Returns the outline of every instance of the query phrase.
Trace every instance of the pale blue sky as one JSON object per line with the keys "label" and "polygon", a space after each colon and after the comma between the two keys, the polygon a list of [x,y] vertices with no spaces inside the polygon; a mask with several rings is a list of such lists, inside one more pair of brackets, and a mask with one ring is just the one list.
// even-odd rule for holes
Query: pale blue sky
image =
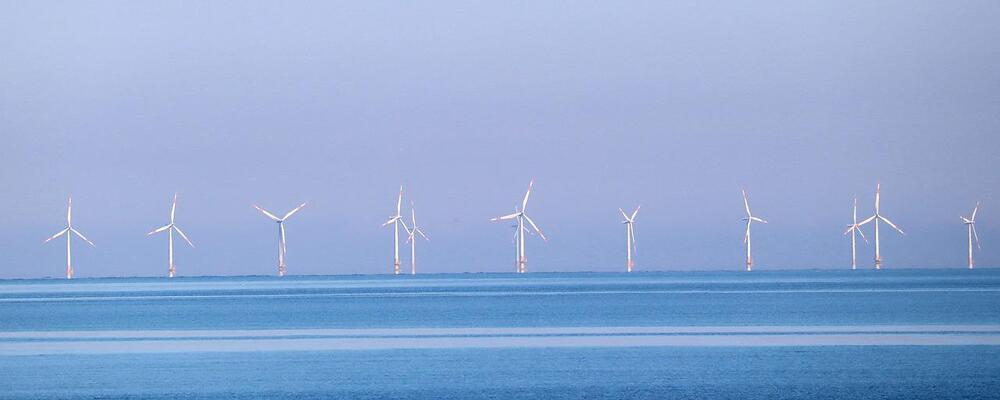
{"label": "pale blue sky", "polygon": [[[998,147],[1000,134],[1000,2],[917,2],[430,2],[28,2],[0,1],[0,185],[0,277],[62,276],[64,245],[40,242],[63,225],[66,196],[73,193],[77,227],[99,245],[95,248],[74,247],[77,276],[165,275],[166,237],[147,238],[144,233],[166,222],[171,195],[179,191],[178,222],[199,248],[177,248],[178,275],[274,274],[276,253],[274,225],[250,207],[253,202],[280,213],[306,200],[311,204],[287,223],[290,274],[388,273],[391,269],[391,230],[379,226],[393,210],[397,185],[403,183],[432,242],[418,244],[418,259],[422,272],[512,271],[511,228],[486,221],[513,208],[533,176],[537,185],[528,210],[552,241],[528,241],[529,271],[624,270],[624,232],[616,208],[643,205],[636,226],[639,270],[740,269],[743,263],[740,186],[748,187],[754,211],[772,222],[754,231],[756,268],[845,267],[849,262],[849,240],[842,233],[854,194],[869,215],[876,179],[882,180],[884,213],[908,231],[908,236],[883,235],[885,267],[964,266],[965,230],[958,217],[982,199],[980,265],[1000,263]],[[873,248],[861,246],[859,260],[870,265]]]}

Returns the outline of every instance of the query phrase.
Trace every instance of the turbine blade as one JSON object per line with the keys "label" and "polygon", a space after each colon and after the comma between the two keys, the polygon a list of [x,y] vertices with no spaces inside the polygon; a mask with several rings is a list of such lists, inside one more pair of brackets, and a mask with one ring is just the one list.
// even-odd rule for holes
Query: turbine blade
{"label": "turbine blade", "polygon": [[527,214],[523,214],[523,216],[529,223],[532,227],[539,235],[543,240],[547,241],[547,239],[540,229],[537,226],[533,221]]}
{"label": "turbine blade", "polygon": [[642,206],[638,206],[633,212],[630,218],[629,217],[630,221],[634,221],[635,218],[641,207]]}
{"label": "turbine blade", "polygon": [[526,205],[528,201],[533,185],[533,179],[529,182],[529,186],[523,199],[522,204],[521,210],[523,213],[526,209]]}
{"label": "turbine blade", "polygon": [[172,225],[173,229],[192,247],[194,248],[195,246],[184,233],[178,226],[174,225]]}
{"label": "turbine blade", "polygon": [[971,224],[973,235],[975,239],[977,247],[981,250],[980,239],[979,241],[978,234],[975,228],[975,224]]}
{"label": "turbine blade", "polygon": [[177,202],[177,193],[175,193],[172,204],[170,215],[170,222],[173,223],[175,219],[175,213]]}
{"label": "turbine blade", "polygon": [[889,220],[885,217],[880,215],[879,218],[880,219],[901,234],[905,235],[905,232],[904,232]]}
{"label": "turbine blade", "polygon": [[745,245],[748,241],[748,240],[750,233],[750,226],[751,222],[752,221],[748,220],[744,238],[743,242]]}
{"label": "turbine blade", "polygon": [[862,230],[861,230],[859,226],[856,230],[856,231],[864,240],[867,245],[869,243]]}
{"label": "turbine blade", "polygon": [[979,205],[980,205],[979,202],[977,202],[973,212],[970,219],[973,223],[975,221],[976,215],[977,214]]}
{"label": "turbine blade", "polygon": [[398,218],[399,223],[401,223],[406,231],[407,231],[408,233],[409,229],[406,224],[404,219],[400,218],[402,217]]}
{"label": "turbine blade", "polygon": [[168,224],[166,225],[161,227],[147,233],[147,236],[152,235],[156,233],[158,233],[170,228],[172,225],[173,224]]}
{"label": "turbine blade", "polygon": [[70,196],[68,200],[67,217],[67,226],[71,226],[72,212],[72,199]]}
{"label": "turbine blade", "polygon": [[865,225],[875,219],[877,217],[874,215],[857,224],[859,226]]}
{"label": "turbine blade", "polygon": [[752,217],[754,216],[750,217],[751,220],[764,223],[768,223],[767,220],[757,217]]}
{"label": "turbine blade", "polygon": [[619,208],[619,210],[621,214],[626,221],[630,220],[629,219],[628,215],[624,212],[622,208]]}
{"label": "turbine blade", "polygon": [[880,204],[880,183],[877,183],[875,201],[875,205],[876,213],[877,215],[879,210]]}
{"label": "turbine blade", "polygon": [[854,224],[857,224],[857,199],[855,196],[854,200],[853,213],[853,220]]}
{"label": "turbine blade", "polygon": [[510,214],[502,216],[495,217],[489,220],[494,222],[508,220],[512,219],[520,215],[520,211],[516,213]]}
{"label": "turbine blade", "polygon": [[403,187],[401,184],[397,203],[397,211],[396,215],[400,215],[401,211],[401,205],[403,193]]}
{"label": "turbine blade", "polygon": [[391,217],[391,218],[381,225],[382,227],[386,226],[396,221],[399,217]]}
{"label": "turbine blade", "polygon": [[745,209],[748,217],[752,216],[748,203],[748,198],[745,189],[741,189],[743,198],[745,205]]}
{"label": "turbine blade", "polygon": [[431,241],[430,240],[420,228],[416,228],[415,231],[426,240],[429,241]]}
{"label": "turbine blade", "polygon": [[857,225],[849,225],[847,229],[843,234],[844,235],[846,235],[857,229]]}
{"label": "turbine blade", "polygon": [[96,247],[97,246],[78,231],[73,228],[69,228],[69,230],[75,234],[83,240],[92,246]]}
{"label": "turbine blade", "polygon": [[43,243],[46,243],[65,234],[69,231],[70,228],[65,228],[52,236],[45,240],[44,241]]}
{"label": "turbine blade", "polygon": [[262,208],[256,205],[252,206],[261,212],[268,217],[274,220],[275,221],[281,221],[280,219],[273,214]]}
{"label": "turbine blade", "polygon": [[305,202],[300,205],[294,209],[288,212],[281,220],[285,220],[303,208],[307,203],[306,204]]}

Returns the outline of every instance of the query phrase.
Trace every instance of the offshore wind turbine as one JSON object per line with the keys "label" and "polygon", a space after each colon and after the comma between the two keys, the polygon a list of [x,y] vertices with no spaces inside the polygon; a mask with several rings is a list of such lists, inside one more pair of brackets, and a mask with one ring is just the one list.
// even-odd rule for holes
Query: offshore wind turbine
{"label": "offshore wind turbine", "polygon": [[400,223],[408,233],[409,230],[402,218],[401,213],[401,206],[403,194],[403,187],[401,184],[397,201],[396,214],[389,217],[389,218],[382,226],[393,224],[394,234],[394,252],[393,271],[394,275],[400,275],[400,264],[398,240],[399,238],[399,232],[398,230]]}
{"label": "offshore wind turbine", "polygon": [[859,235],[868,243],[866,238],[860,228],[861,225],[858,223],[857,216],[857,198],[854,199],[853,216],[853,222],[844,233],[844,235],[851,234],[852,260],[852,270],[856,270],[856,236]]}
{"label": "offshore wind turbine", "polygon": [[412,202],[411,205],[411,226],[413,227],[407,229],[408,237],[407,242],[411,244],[411,275],[416,275],[415,251],[415,247],[416,239],[415,235],[418,234],[426,240],[429,241],[429,239],[419,227],[415,221],[415,211],[412,207]]}
{"label": "offshore wind turbine", "polygon": [[745,190],[742,190],[743,199],[745,204],[746,217],[741,220],[746,221],[746,229],[744,239],[744,243],[746,247],[746,269],[748,272],[752,270],[751,241],[751,226],[752,222],[761,222],[767,224],[766,220],[752,215],[748,202],[748,198]]}
{"label": "offshore wind turbine", "polygon": [[627,245],[626,258],[627,272],[632,272],[634,264],[632,259],[633,253],[637,253],[637,249],[635,243],[634,230],[633,225],[637,214],[641,206],[640,206],[635,209],[631,215],[626,214],[620,207],[619,210],[624,219],[621,223],[626,225],[627,235]]}
{"label": "offshore wind turbine", "polygon": [[278,277],[286,275],[286,263],[287,251],[285,230],[283,223],[290,217],[304,207],[306,204],[305,202],[294,209],[290,211],[280,218],[264,209],[256,205],[253,206],[259,211],[277,223],[278,227]]}
{"label": "offshore wind turbine", "polygon": [[526,213],[526,207],[533,185],[533,180],[531,180],[527,191],[522,201],[520,210],[515,207],[515,212],[511,214],[495,217],[489,220],[495,222],[516,219],[517,225],[516,258],[515,269],[517,273],[524,273],[526,269],[526,260],[524,236],[524,232],[529,232],[525,224],[526,221],[545,242],[547,239],[531,218]]}
{"label": "offshore wind turbine", "polygon": [[888,219],[880,213],[880,183],[877,182],[875,200],[875,214],[858,224],[860,225],[864,225],[872,221],[875,223],[875,269],[880,269],[881,262],[882,260],[880,255],[879,224],[880,220],[888,225],[901,234],[905,236],[905,233]]}
{"label": "offshore wind turbine", "polygon": [[975,227],[975,220],[978,210],[979,204],[978,201],[970,217],[968,218],[961,216],[960,217],[968,228],[968,236],[969,240],[968,249],[968,267],[970,270],[974,268],[973,247],[972,248],[973,238],[975,238],[976,246],[981,250],[980,242]]}
{"label": "offshore wind turbine", "polygon": [[46,243],[62,235],[66,235],[67,266],[66,271],[66,279],[72,279],[73,274],[73,270],[71,262],[71,238],[73,233],[92,246],[97,247],[89,240],[72,226],[72,201],[71,196],[68,201],[67,218],[67,224],[65,228],[47,239],[42,243]]}
{"label": "offshore wind turbine", "polygon": [[173,232],[176,231],[192,248],[196,247],[193,244],[178,226],[176,226],[174,221],[177,202],[177,194],[175,193],[170,213],[170,222],[166,225],[156,229],[148,233],[147,236],[164,231],[168,231],[168,277],[171,278],[175,276],[175,267],[173,257]]}

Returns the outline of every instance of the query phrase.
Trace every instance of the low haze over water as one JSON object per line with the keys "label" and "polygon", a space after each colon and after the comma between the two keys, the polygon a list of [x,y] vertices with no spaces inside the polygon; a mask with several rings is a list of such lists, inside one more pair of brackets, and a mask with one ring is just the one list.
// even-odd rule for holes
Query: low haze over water
{"label": "low haze over water", "polygon": [[955,398],[995,396],[1000,388],[1000,270],[922,270],[654,273],[618,274],[482,274],[330,277],[322,276],[147,279],[16,280],[0,281],[0,376],[4,376],[2,398],[118,398],[130,395],[145,398],[464,398],[469,397],[580,398],[747,397]]}

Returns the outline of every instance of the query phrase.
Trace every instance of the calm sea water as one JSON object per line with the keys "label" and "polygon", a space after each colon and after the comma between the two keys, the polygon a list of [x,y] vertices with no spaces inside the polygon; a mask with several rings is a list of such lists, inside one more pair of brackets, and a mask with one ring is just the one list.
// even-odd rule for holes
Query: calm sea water
{"label": "calm sea water", "polygon": [[340,277],[259,277],[142,279],[0,280],[0,398],[592,398],[1000,398],[1000,270],[949,270],[818,271],[597,274],[478,274]]}

